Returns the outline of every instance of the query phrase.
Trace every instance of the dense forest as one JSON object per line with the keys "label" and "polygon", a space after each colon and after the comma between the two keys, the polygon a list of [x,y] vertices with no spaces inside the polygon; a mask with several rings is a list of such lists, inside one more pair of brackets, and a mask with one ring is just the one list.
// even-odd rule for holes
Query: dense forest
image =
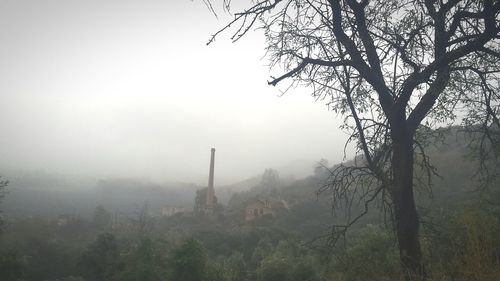
{"label": "dense forest", "polygon": [[[33,197],[29,215],[16,213],[9,198],[12,187],[8,185],[1,207],[4,211],[4,226],[0,239],[0,280],[66,280],[185,280],[258,281],[349,280],[401,280],[402,274],[389,214],[381,207],[374,206],[355,224],[339,235],[332,232],[333,227],[363,212],[363,204],[348,206],[333,211],[328,192],[319,192],[328,181],[331,167],[324,159],[314,168],[311,176],[294,181],[280,179],[278,170],[268,169],[260,176],[245,183],[249,188],[233,193],[229,200],[220,200],[212,214],[203,213],[197,196],[204,196],[203,189],[192,185],[181,186],[191,196],[187,198],[181,193],[162,191],[160,186],[146,188],[137,181],[138,190],[157,190],[151,198],[142,197],[133,192],[134,184],[122,181],[123,193],[119,193],[118,183],[100,182],[99,189],[118,188],[116,196],[107,194],[106,200],[80,199],[94,204],[91,211],[85,216],[74,199],[76,209],[65,208],[44,212],[36,210],[68,199],[55,196],[43,196],[43,188]],[[423,227],[420,234],[429,280],[500,280],[500,190],[496,184],[482,190],[476,176],[478,168],[466,143],[461,141],[456,129],[451,134],[428,148],[428,155],[437,172],[433,179],[432,190],[417,187],[417,201]],[[188,207],[163,215],[156,211],[160,201]],[[127,191],[144,203],[124,213]],[[270,202],[269,213],[255,213],[248,207],[255,202]],[[41,206],[34,204],[39,199]]]}

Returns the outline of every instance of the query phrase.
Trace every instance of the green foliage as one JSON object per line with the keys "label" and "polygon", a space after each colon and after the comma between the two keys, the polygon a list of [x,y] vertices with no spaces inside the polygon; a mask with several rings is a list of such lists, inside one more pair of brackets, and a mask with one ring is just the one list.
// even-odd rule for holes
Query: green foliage
{"label": "green foliage", "polygon": [[252,254],[251,258],[251,262],[253,267],[258,267],[263,260],[269,255],[271,254],[272,250],[272,246],[269,239],[266,237],[262,238],[264,239],[259,240],[257,245]]}
{"label": "green foliage", "polygon": [[119,256],[118,246],[116,242],[113,234],[105,233],[98,236],[95,242],[92,243],[83,254],[81,258],[80,265],[84,274],[88,280],[103,281],[110,280],[119,270],[119,264],[118,260]]}
{"label": "green foliage", "polygon": [[[3,198],[6,196],[7,192],[5,189],[8,184],[8,180],[5,180],[1,175],[0,178],[0,203],[1,203]],[[4,230],[5,226],[5,222],[2,215],[2,211],[0,209],[0,236]]]}
{"label": "green foliage", "polygon": [[225,265],[224,257],[219,257],[217,258],[208,260],[207,263],[205,276],[203,278],[204,281],[229,281],[228,276],[226,276],[227,271],[228,269],[226,263]]}
{"label": "green foliage", "polygon": [[86,280],[81,277],[75,276],[67,276],[69,277],[58,278],[60,279],[46,280],[47,281],[84,281]]}
{"label": "green foliage", "polygon": [[[63,225],[57,219],[27,218],[9,219],[9,226],[0,238],[0,280],[51,281],[85,281],[99,280],[122,281],[142,280],[149,281],[261,281],[265,280],[300,281],[334,280],[341,281],[373,280],[386,281],[400,280],[398,255],[392,234],[376,224],[381,219],[370,213],[349,231],[345,250],[334,249],[334,258],[330,259],[322,254],[330,250],[320,243],[321,249],[304,248],[303,244],[325,232],[329,225],[337,223],[347,213],[339,212],[332,218],[330,202],[315,195],[323,170],[318,168],[316,175],[281,186],[273,194],[265,193],[272,199],[284,199],[289,206],[275,217],[252,222],[244,222],[244,210],[247,202],[260,194],[256,189],[235,194],[221,215],[209,217],[185,214],[168,217],[140,217],[136,221],[156,225],[141,236],[137,236],[136,225],[129,222],[114,225],[112,234],[95,235],[105,230],[111,230],[111,215],[100,205],[89,220],[65,214],[68,219]],[[431,158],[445,179],[435,181],[433,202],[425,191],[418,195],[421,218],[425,223],[420,235],[430,281],[469,281],[500,280],[500,188],[494,187],[481,193],[472,193],[472,162],[463,162],[462,147],[454,142],[449,146],[433,150]],[[147,215],[146,208],[140,214]]]}
{"label": "green foliage", "polygon": [[139,280],[148,281],[157,281],[166,280],[167,272],[166,268],[167,262],[166,247],[162,241],[154,241],[150,239],[144,239],[136,247],[132,248],[125,258],[125,265],[124,263],[125,270],[119,274],[118,280],[129,281]]}
{"label": "green foliage", "polygon": [[[208,187],[207,187],[200,189],[196,190],[196,195],[195,199],[194,212],[199,214],[204,212],[206,208],[206,202]],[[214,196],[214,205],[217,209],[217,207],[221,207],[216,196]]]}
{"label": "green foliage", "polygon": [[274,257],[263,260],[261,264],[257,270],[257,280],[262,281],[286,281],[290,280],[291,275],[292,265],[288,263],[288,261],[284,259],[280,259],[279,257]]}
{"label": "green foliage", "polygon": [[28,219],[20,219],[11,221],[6,231],[0,240],[0,252],[7,252],[16,251],[18,255],[23,257],[23,279],[29,281],[50,280],[72,275],[79,275],[74,269],[81,254],[81,246],[88,242],[80,240],[82,236],[76,235],[71,236],[61,233],[62,228],[56,224],[42,219]]}
{"label": "green foliage", "polygon": [[368,225],[352,235],[352,240],[349,245],[344,254],[340,256],[339,262],[337,262],[336,267],[343,280],[349,281],[376,280],[384,280],[388,277],[399,276],[399,264],[397,248],[387,231],[376,225]]}
{"label": "green foliage", "polygon": [[238,252],[233,252],[229,258],[227,259],[226,266],[226,272],[225,270],[226,279],[230,281],[238,281],[245,280],[247,266],[242,253]]}
{"label": "green foliage", "polygon": [[101,205],[100,205],[95,208],[95,209],[92,222],[93,226],[97,229],[104,229],[110,227],[112,222],[112,218],[110,213]]}
{"label": "green foliage", "polygon": [[280,185],[280,180],[279,176],[278,171],[277,171],[273,169],[266,169],[263,174],[259,185],[253,187],[252,190],[257,192],[260,193],[275,194]]}
{"label": "green foliage", "polygon": [[306,260],[307,261],[301,261],[294,265],[294,268],[293,268],[291,281],[309,281],[320,280],[318,276],[318,274],[317,270],[311,262]]}
{"label": "green foliage", "polygon": [[314,267],[312,256],[310,254],[309,250],[299,245],[299,241],[287,240],[281,240],[277,246],[272,248],[268,254],[260,261],[257,270],[256,268],[257,280],[262,281],[269,281],[273,280],[284,281],[300,281],[298,280],[309,281],[318,280],[317,272],[317,268]]}
{"label": "green foliage", "polygon": [[5,281],[15,281],[20,280],[23,274],[23,267],[25,266],[26,262],[25,258],[20,256],[17,252],[13,251],[9,251],[4,253],[0,253],[0,277]]}
{"label": "green foliage", "polygon": [[204,280],[207,270],[207,258],[204,250],[201,244],[197,240],[189,239],[184,242],[178,248],[174,249],[173,253],[169,261],[171,271],[169,280],[198,281]]}
{"label": "green foliage", "polygon": [[466,280],[470,281],[489,280],[498,280],[500,277],[500,217],[494,211],[481,205],[471,205],[467,206],[461,206],[457,211],[450,210],[444,213],[435,215],[434,227],[426,237],[426,249],[429,262],[430,272],[439,277],[446,276],[446,280]]}

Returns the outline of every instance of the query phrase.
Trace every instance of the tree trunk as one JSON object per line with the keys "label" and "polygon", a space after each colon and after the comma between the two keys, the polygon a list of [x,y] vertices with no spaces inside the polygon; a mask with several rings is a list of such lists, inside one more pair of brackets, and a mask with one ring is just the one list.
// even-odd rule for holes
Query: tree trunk
{"label": "tree trunk", "polygon": [[394,220],[399,247],[400,254],[400,258],[407,280],[425,280],[425,274],[422,262],[421,250],[418,236],[419,230],[419,222],[413,192],[413,135],[404,124],[403,125],[392,128],[393,152],[392,164],[393,178],[393,185],[391,194],[394,207]]}

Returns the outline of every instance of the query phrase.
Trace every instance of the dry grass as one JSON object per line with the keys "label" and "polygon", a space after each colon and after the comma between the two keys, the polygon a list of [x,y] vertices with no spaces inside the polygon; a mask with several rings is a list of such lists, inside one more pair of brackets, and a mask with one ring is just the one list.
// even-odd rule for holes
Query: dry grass
{"label": "dry grass", "polygon": [[[465,209],[456,214],[450,224],[452,227],[446,235],[450,243],[446,246],[449,251],[445,254],[440,252],[433,256],[433,260],[428,261],[428,277],[427,281],[500,281],[500,239],[498,231],[500,227],[499,220],[495,217],[487,214],[476,209]],[[405,281],[404,275],[399,276],[373,276],[372,280],[383,281]],[[336,281],[353,280],[352,278],[343,278],[340,274],[337,278],[331,279]],[[430,251],[439,251],[431,245],[428,245]]]}
{"label": "dry grass", "polygon": [[500,242],[500,237],[496,237],[495,228],[498,228],[498,219],[476,209],[465,209],[457,214],[455,218],[455,222],[457,233],[450,233],[450,239],[456,240],[456,247],[452,250],[453,256],[440,259],[441,266],[434,266],[435,271],[429,272],[429,281],[500,281],[500,262],[499,258]]}

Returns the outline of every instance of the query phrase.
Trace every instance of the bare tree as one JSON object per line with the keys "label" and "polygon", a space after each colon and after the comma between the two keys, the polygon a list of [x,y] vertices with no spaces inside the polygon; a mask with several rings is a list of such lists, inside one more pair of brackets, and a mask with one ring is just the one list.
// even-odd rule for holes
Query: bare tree
{"label": "bare tree", "polygon": [[145,235],[153,229],[154,225],[149,213],[150,209],[149,208],[149,202],[145,201],[143,205],[139,210],[134,212],[134,217],[130,217],[128,218],[132,225],[137,228],[137,231],[138,237],[142,239]]}
{"label": "bare tree", "polygon": [[[413,166],[420,163],[429,176],[434,172],[424,151],[428,130],[444,124],[453,124],[461,121],[470,128],[480,126],[486,132],[498,125],[500,49],[499,0],[281,0],[249,1],[248,8],[234,14],[234,19],[212,36],[208,45],[223,31],[231,32],[231,40],[236,41],[254,28],[262,28],[267,39],[267,50],[272,70],[282,74],[269,80],[269,85],[285,84],[284,88],[303,86],[310,88],[314,97],[326,100],[332,110],[346,117],[343,128],[351,133],[349,141],[355,143],[358,151],[363,157],[351,165],[343,165],[333,170],[328,188],[335,205],[355,198],[362,201],[367,211],[372,202],[383,201],[391,213],[400,251],[400,259],[408,278],[425,276],[419,239],[419,219],[414,198],[415,175]],[[229,12],[231,0],[224,0],[223,5]],[[355,216],[344,227],[353,224],[360,216]]]}

